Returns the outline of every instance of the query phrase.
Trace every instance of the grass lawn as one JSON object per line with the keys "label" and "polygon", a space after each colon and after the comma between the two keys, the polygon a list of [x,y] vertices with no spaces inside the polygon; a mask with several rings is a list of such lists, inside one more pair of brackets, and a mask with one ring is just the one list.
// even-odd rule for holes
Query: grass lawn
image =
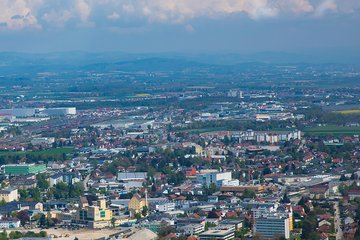
{"label": "grass lawn", "polygon": [[40,156],[47,157],[52,156],[55,158],[61,158],[64,153],[66,154],[70,154],[74,152],[74,148],[72,147],[64,147],[62,148],[54,148],[41,151],[0,151],[0,156],[19,156],[21,157],[26,155],[26,154],[34,156]]}
{"label": "grass lawn", "polygon": [[320,136],[329,135],[346,135],[350,136],[355,135],[360,135],[360,127],[347,127],[331,125],[326,125],[328,126],[323,126],[306,128],[304,129],[304,133],[310,135],[322,135]]}
{"label": "grass lawn", "polygon": [[225,127],[215,127],[211,128],[206,128],[190,129],[179,130],[176,132],[180,132],[198,134],[210,132],[222,131],[226,131],[229,130]]}

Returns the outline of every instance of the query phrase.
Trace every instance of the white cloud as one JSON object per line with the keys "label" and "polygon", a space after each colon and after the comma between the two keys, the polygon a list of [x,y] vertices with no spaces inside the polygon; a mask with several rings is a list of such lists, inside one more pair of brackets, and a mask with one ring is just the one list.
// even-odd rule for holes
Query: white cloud
{"label": "white cloud", "polygon": [[315,12],[315,16],[320,17],[324,16],[326,13],[331,12],[337,12],[338,10],[338,6],[335,0],[324,0],[324,1],[320,3],[318,7],[317,7]]}
{"label": "white cloud", "polygon": [[114,12],[110,15],[108,15],[108,19],[113,20],[117,20],[121,17],[120,16],[118,13]]}
{"label": "white cloud", "polygon": [[41,5],[42,1],[35,0],[31,3],[27,0],[0,0],[0,28],[5,28],[15,30],[26,28],[40,28],[36,16],[36,11],[37,7]]}
{"label": "white cloud", "polygon": [[360,9],[360,0],[0,0],[0,28],[14,29],[33,28],[40,28],[46,22],[49,26],[63,27],[71,20],[82,26],[93,26],[100,17],[105,18],[101,21],[119,20],[121,15],[121,20],[129,20],[136,19],[145,20],[150,22],[171,23],[183,24],[187,26],[189,20],[201,17],[214,18],[220,18],[228,15],[241,14],[247,15],[250,19],[260,20],[266,18],[280,17],[284,16],[288,17],[292,15],[301,16],[313,16],[321,17],[329,13],[339,12],[345,14],[353,14]]}
{"label": "white cloud", "polygon": [[91,13],[91,8],[86,0],[75,0],[75,7],[77,11],[82,22],[86,23],[87,22],[89,17]]}
{"label": "white cloud", "polygon": [[188,32],[195,32],[195,31],[194,27],[190,24],[186,24],[188,25],[185,25],[185,30]]}

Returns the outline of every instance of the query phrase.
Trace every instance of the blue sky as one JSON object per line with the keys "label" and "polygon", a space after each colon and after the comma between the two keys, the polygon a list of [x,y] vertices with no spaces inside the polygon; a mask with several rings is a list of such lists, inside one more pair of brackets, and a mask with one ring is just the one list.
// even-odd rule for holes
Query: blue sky
{"label": "blue sky", "polygon": [[293,52],[314,51],[324,52],[331,51],[360,52],[360,0],[0,0],[0,51],[39,52],[66,51],[80,50],[96,52],[109,51],[140,52],[180,52],[187,53],[200,52],[230,52],[249,53],[265,51]]}

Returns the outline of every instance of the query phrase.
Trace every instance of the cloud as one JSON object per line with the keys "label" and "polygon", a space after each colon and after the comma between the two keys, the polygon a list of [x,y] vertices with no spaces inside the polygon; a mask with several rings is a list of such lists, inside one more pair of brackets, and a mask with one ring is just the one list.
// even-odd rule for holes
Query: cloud
{"label": "cloud", "polygon": [[91,9],[88,2],[85,0],[75,0],[75,6],[80,18],[82,22],[86,23],[87,22],[89,17],[91,13]]}
{"label": "cloud", "polygon": [[118,13],[114,12],[110,15],[108,15],[108,19],[113,20],[117,20],[121,17],[120,16]]}
{"label": "cloud", "polygon": [[4,28],[16,30],[17,29],[30,28],[34,28],[39,29],[41,25],[39,25],[36,17],[36,13],[35,9],[41,5],[42,1],[34,0],[34,2],[30,4],[28,0],[0,0],[0,24],[1,22],[0,28]]}
{"label": "cloud", "polygon": [[195,32],[195,31],[194,27],[190,24],[188,24],[185,26],[185,30],[188,32]]}
{"label": "cloud", "polygon": [[307,17],[311,16],[322,17],[330,13],[355,14],[360,8],[360,0],[0,0],[0,29],[20,30],[26,28],[57,27],[63,27],[71,22],[78,26],[93,26],[99,21],[108,24],[112,28],[119,21],[145,21],[151,23],[182,24],[186,27],[192,19],[205,17],[208,18],[219,18],[231,15],[240,14],[245,15],[254,20],[259,20],[270,18],[292,17],[293,15]]}
{"label": "cloud", "polygon": [[320,3],[318,7],[317,7],[315,12],[315,16],[320,17],[324,16],[326,13],[331,12],[337,12],[338,10],[338,6],[335,0],[324,0],[324,1]]}

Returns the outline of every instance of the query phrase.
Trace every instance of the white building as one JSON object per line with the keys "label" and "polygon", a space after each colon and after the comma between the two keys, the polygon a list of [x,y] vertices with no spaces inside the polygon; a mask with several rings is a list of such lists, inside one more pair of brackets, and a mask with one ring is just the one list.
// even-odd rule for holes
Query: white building
{"label": "white building", "polygon": [[276,237],[284,237],[287,239],[291,238],[290,237],[290,221],[289,217],[272,215],[270,216],[264,216],[257,218],[253,229],[254,235],[259,235],[264,239],[272,239]]}
{"label": "white building", "polygon": [[120,181],[146,181],[147,177],[147,173],[145,172],[122,172],[118,173],[117,179]]}
{"label": "white building", "polygon": [[20,226],[20,220],[16,218],[2,218],[2,216],[0,216],[0,228],[2,229],[19,228]]}
{"label": "white building", "polygon": [[179,227],[178,232],[179,232],[184,235],[197,235],[205,231],[205,225],[203,224],[189,224],[181,227]]}
{"label": "white building", "polygon": [[232,180],[232,176],[231,172],[212,172],[214,173],[199,174],[197,177],[197,181],[201,184],[208,186],[212,185],[210,184],[215,184],[216,186],[221,187],[223,184],[223,182],[228,182]]}
{"label": "white building", "polygon": [[40,145],[44,144],[49,145],[54,143],[55,142],[55,138],[53,137],[41,137],[37,138],[33,138],[31,141],[31,144],[36,145]]}
{"label": "white building", "polygon": [[169,203],[165,203],[157,204],[156,206],[156,210],[160,212],[174,211],[175,209],[175,203],[171,202],[167,202]]}
{"label": "white building", "polygon": [[61,116],[72,115],[76,115],[77,112],[75,107],[69,107],[67,108],[52,108],[44,109],[40,112],[43,114],[50,116]]}

